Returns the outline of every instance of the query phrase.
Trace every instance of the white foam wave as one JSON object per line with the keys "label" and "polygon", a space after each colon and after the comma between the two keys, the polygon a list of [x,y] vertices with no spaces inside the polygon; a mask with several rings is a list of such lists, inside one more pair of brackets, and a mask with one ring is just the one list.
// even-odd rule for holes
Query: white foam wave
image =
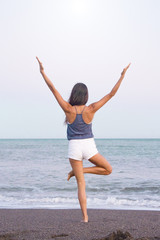
{"label": "white foam wave", "polygon": [[[0,208],[36,208],[40,207],[47,208],[75,208],[79,207],[79,203],[77,198],[67,197],[41,197],[39,196],[31,198],[32,197],[26,197],[22,198],[12,197],[0,195]],[[160,203],[158,199],[150,200],[152,199],[128,199],[110,196],[105,199],[99,198],[90,198],[92,197],[87,198],[87,204],[89,208],[118,209],[156,209],[154,210],[160,209]]]}
{"label": "white foam wave", "polygon": [[150,208],[160,208],[160,202],[157,200],[138,199],[126,199],[114,197],[109,197],[105,199],[94,198],[92,199],[88,199],[88,204],[90,203],[94,205],[95,204],[100,204],[104,206],[102,207],[108,207],[119,208],[123,207],[122,208],[126,207],[131,208]]}

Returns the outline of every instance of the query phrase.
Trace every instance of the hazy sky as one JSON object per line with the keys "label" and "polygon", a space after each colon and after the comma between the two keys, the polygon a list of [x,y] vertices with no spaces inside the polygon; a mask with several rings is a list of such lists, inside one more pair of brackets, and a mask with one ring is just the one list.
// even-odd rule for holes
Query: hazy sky
{"label": "hazy sky", "polygon": [[44,65],[45,71],[65,100],[68,100],[73,85],[78,82],[84,82],[89,88],[89,104],[100,99],[110,91],[120,76],[123,69],[128,63],[132,63],[118,92],[106,105],[97,112],[93,121],[93,129],[95,138],[119,138],[136,137],[141,138],[160,137],[160,19],[160,0],[25,0],[0,0],[0,69],[0,138],[66,138],[66,127],[64,123],[64,114],[48,88],[39,72],[39,67],[35,57],[38,56]]}

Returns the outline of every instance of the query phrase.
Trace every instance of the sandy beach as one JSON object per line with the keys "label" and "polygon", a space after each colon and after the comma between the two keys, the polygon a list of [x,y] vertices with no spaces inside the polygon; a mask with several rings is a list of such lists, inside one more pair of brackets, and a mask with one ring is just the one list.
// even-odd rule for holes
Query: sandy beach
{"label": "sandy beach", "polygon": [[[0,240],[42,240],[55,239],[59,240],[61,239],[70,240],[68,239],[83,240],[87,239],[90,240],[96,240],[101,239],[105,240],[132,239],[138,239],[140,238],[154,240],[152,239],[160,240],[160,211],[149,211],[127,210],[110,210],[88,209],[89,223],[81,223],[81,211],[78,209],[71,209],[65,210],[59,209],[55,210],[49,209],[0,209]],[[126,231],[129,232],[132,238],[127,235],[122,236]],[[122,235],[117,237],[113,232],[117,233],[117,230],[120,230],[119,235]]]}

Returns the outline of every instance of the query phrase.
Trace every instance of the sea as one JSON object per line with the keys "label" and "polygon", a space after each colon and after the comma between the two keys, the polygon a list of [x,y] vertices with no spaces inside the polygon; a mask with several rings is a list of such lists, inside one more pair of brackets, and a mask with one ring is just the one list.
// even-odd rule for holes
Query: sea
{"label": "sea", "polygon": [[[24,209],[28,208],[37,209],[73,209],[80,208],[77,196],[77,186],[75,176],[67,182],[67,176],[71,168],[67,155],[68,141],[65,139],[0,139],[0,209]],[[113,170],[112,174],[106,176],[102,175],[89,174],[85,174],[87,201],[87,207],[94,209],[113,209],[146,210],[160,210],[160,139],[95,139],[98,150],[109,162],[112,166]],[[83,167],[94,166],[87,160],[83,160]]]}

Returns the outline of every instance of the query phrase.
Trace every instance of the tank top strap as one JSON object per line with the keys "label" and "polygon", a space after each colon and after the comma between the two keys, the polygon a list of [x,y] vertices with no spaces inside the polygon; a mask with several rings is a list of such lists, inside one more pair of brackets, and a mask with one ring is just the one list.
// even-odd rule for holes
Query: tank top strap
{"label": "tank top strap", "polygon": [[74,106],[76,111],[76,115],[77,114],[77,110],[76,106]]}
{"label": "tank top strap", "polygon": [[85,105],[81,113],[82,114],[86,106]]}

